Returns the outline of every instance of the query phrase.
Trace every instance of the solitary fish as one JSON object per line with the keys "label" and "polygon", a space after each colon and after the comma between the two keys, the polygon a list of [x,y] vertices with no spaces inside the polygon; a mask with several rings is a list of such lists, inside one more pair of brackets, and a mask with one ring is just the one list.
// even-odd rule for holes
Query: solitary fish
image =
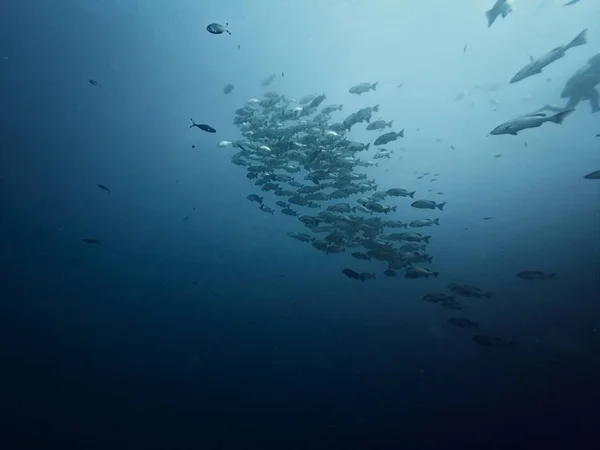
{"label": "solitary fish", "polygon": [[190,128],[196,127],[204,131],[212,133],[216,133],[216,129],[215,129],[210,126],[206,124],[197,124],[194,122],[192,118],[190,118],[192,125],[191,124]]}
{"label": "solitary fish", "polygon": [[600,179],[600,170],[598,170],[593,172],[592,172],[584,176],[583,178],[588,179]]}
{"label": "solitary fish", "polygon": [[97,184],[96,186],[101,189],[105,191],[110,194],[110,192],[111,192],[109,188],[102,184]]}
{"label": "solitary fish", "polygon": [[503,123],[495,128],[490,133],[490,135],[517,135],[519,131],[531,128],[537,128],[547,122],[552,122],[560,125],[568,115],[572,113],[576,109],[567,109],[555,107],[550,105],[546,105],[538,110],[528,114],[523,115]]}
{"label": "solitary fish", "polygon": [[82,240],[84,243],[93,244],[100,244],[101,242],[100,240],[93,238],[86,238]]}
{"label": "solitary fish", "polygon": [[92,85],[100,88],[103,89],[103,86],[98,82],[92,79],[90,79],[88,80],[91,85],[92,83]]}
{"label": "solitary fish", "polygon": [[470,330],[473,329],[478,328],[479,324],[478,323],[466,318],[454,317],[447,319],[448,323],[459,328]]}
{"label": "solitary fish", "polygon": [[573,47],[585,45],[587,42],[587,29],[586,28],[567,44],[556,47],[540,57],[536,59],[530,56],[530,62],[521,69],[517,73],[510,81],[510,83],[515,83],[536,74],[540,74],[545,67],[558,60],[564,57],[567,51]]}
{"label": "solitary fish", "polygon": [[235,86],[232,84],[227,84],[224,88],[223,92],[225,93],[223,94],[228,94],[232,92]]}
{"label": "solitary fish", "polygon": [[274,73],[261,82],[261,86],[268,86],[276,79],[276,75]]}
{"label": "solitary fish", "polygon": [[518,273],[517,272],[516,277],[527,280],[539,280],[556,279],[556,273],[547,273],[539,271],[522,271]]}
{"label": "solitary fish", "polygon": [[512,10],[511,0],[496,0],[496,1],[492,8],[485,13],[488,21],[488,27],[491,27],[495,21],[500,15],[504,19]]}
{"label": "solitary fish", "polygon": [[207,25],[206,29],[209,33],[214,34],[222,34],[225,32],[231,35],[230,31],[225,28],[229,25],[228,24],[227,22],[224,27],[223,25],[216,23],[212,23],[208,25]]}
{"label": "solitary fish", "polygon": [[517,344],[513,341],[508,341],[502,338],[496,336],[490,335],[477,335],[473,337],[473,341],[478,344],[483,346],[490,347],[513,347]]}

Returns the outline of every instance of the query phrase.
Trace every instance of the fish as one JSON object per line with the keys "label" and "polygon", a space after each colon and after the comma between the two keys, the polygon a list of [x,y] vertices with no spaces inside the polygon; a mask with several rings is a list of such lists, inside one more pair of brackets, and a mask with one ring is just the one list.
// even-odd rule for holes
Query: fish
{"label": "fish", "polygon": [[459,328],[464,329],[470,330],[475,329],[479,327],[479,323],[478,323],[466,318],[456,317],[452,317],[448,319],[447,318],[447,322],[452,325]]}
{"label": "fish", "polygon": [[363,281],[370,279],[375,279],[375,274],[364,273],[359,273],[351,269],[346,268],[342,270],[342,274],[343,272],[348,278],[355,279]]}
{"label": "fish", "polygon": [[269,214],[274,215],[274,211],[275,212],[272,208],[268,207],[263,204],[261,204],[260,207],[261,210]]}
{"label": "fish", "polygon": [[97,88],[103,89],[103,87],[98,81],[91,79],[89,79],[88,82],[94,86],[99,87]]}
{"label": "fish", "polygon": [[101,244],[101,241],[95,238],[86,238],[82,240],[84,243],[91,244]]}
{"label": "fish", "polygon": [[371,90],[376,91],[376,88],[378,84],[378,82],[373,82],[375,83],[360,83],[351,87],[348,92],[352,94],[360,95],[367,92]]}
{"label": "fish", "polygon": [[366,128],[366,130],[376,130],[383,129],[387,127],[391,128],[393,124],[393,120],[387,122],[384,120],[376,120],[378,121],[371,122]]}
{"label": "fish", "polygon": [[232,84],[228,84],[224,87],[223,91],[225,95],[230,94],[233,90],[235,86]]}
{"label": "fish", "polygon": [[398,137],[404,138],[404,129],[403,129],[399,132],[389,132],[384,134],[380,136],[374,141],[374,145],[383,145],[393,141],[397,140]]}
{"label": "fish", "polygon": [[573,5],[577,3],[579,3],[580,0],[571,0],[569,1],[562,6],[568,6]]}
{"label": "fish", "polygon": [[527,280],[539,280],[556,279],[556,273],[547,273],[539,271],[522,271],[518,273],[517,272],[516,277]]}
{"label": "fish", "polygon": [[558,124],[562,124],[565,118],[576,110],[574,109],[567,109],[555,107],[550,105],[547,105],[534,112],[520,116],[516,118],[503,123],[495,128],[490,133],[490,135],[517,135],[519,131],[539,127],[545,123],[550,122]]}
{"label": "fish", "polygon": [[448,285],[448,289],[452,292],[459,295],[466,297],[470,297],[484,299],[482,298],[490,299],[494,297],[494,294],[491,292],[485,292],[480,288],[476,286],[466,285],[461,285],[454,283]]}
{"label": "fish", "polygon": [[405,278],[420,278],[424,277],[427,278],[431,276],[438,277],[439,273],[426,268],[415,266],[413,266],[406,269]]}
{"label": "fish", "polygon": [[272,74],[261,82],[261,86],[269,86],[276,78],[276,74],[274,73]]}
{"label": "fish", "polygon": [[102,184],[97,184],[96,186],[101,189],[105,191],[110,194],[111,192],[111,190],[106,186]]}
{"label": "fish", "polygon": [[255,194],[251,194],[247,196],[247,198],[249,201],[259,203],[261,206],[263,203],[264,198],[259,196]]}
{"label": "fish", "polygon": [[228,24],[227,22],[224,26],[220,24],[216,23],[212,23],[208,25],[207,24],[206,29],[209,33],[219,35],[217,34],[222,34],[225,32],[231,35],[231,32],[225,28],[229,25]]}
{"label": "fish", "polygon": [[488,28],[492,26],[496,19],[500,16],[504,19],[512,10],[512,0],[496,0],[492,8],[486,11],[485,13],[488,23]]}
{"label": "fish", "polygon": [[212,133],[216,133],[216,129],[215,129],[209,125],[205,124],[196,124],[191,117],[190,119],[192,123],[193,124],[189,127],[191,128],[196,127],[204,131]]}
{"label": "fish", "polygon": [[415,191],[410,192],[405,189],[399,188],[391,188],[386,191],[387,194],[391,196],[400,197],[407,197],[414,198]]}
{"label": "fish", "polygon": [[447,202],[436,203],[435,201],[429,200],[419,200],[412,203],[411,204],[412,207],[419,209],[436,209],[436,208],[442,211]]}
{"label": "fish", "polygon": [[590,105],[592,113],[600,112],[600,94],[596,88],[600,83],[600,53],[593,56],[579,69],[568,79],[561,93],[561,98],[569,98],[564,109],[574,108],[583,100],[587,100]]}
{"label": "fish", "polygon": [[502,338],[495,336],[491,335],[487,335],[481,334],[482,335],[477,335],[472,338],[474,342],[480,345],[488,347],[515,347],[516,343],[513,341],[508,341]]}
{"label": "fish", "polygon": [[530,56],[530,62],[516,73],[510,81],[511,84],[525,79],[531,76],[541,73],[543,69],[552,63],[564,57],[567,51],[571,48],[587,44],[587,28],[582,31],[566,45],[560,46],[553,49],[544,55],[536,59]]}
{"label": "fish", "polygon": [[588,174],[583,177],[585,179],[600,179],[600,170],[597,170]]}

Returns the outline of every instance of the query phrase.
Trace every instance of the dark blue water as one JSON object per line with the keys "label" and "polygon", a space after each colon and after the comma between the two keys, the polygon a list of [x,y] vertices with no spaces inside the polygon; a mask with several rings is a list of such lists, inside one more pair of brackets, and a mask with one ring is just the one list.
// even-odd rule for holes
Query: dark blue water
{"label": "dark blue water", "polygon": [[[263,215],[244,200],[253,186],[229,160],[231,153],[214,148],[216,138],[190,132],[188,116],[208,118],[224,139],[238,132],[231,123],[236,104],[261,94],[258,83],[277,66],[248,57],[237,63],[222,42],[202,35],[203,25],[237,7],[234,17],[254,17],[252,7],[240,2],[207,5],[200,15],[192,2],[153,3],[151,9],[138,1],[4,0],[0,5],[0,219],[0,449],[455,449],[559,449],[596,448],[600,440],[600,322],[600,249],[599,188],[580,176],[598,168],[598,158],[587,158],[588,171],[563,155],[566,147],[590,146],[581,129],[591,134],[589,112],[582,108],[572,129],[563,128],[554,142],[541,140],[547,156],[526,156],[499,168],[483,161],[479,147],[438,168],[458,175],[447,183],[449,209],[435,245],[440,280],[379,280],[363,283],[345,279],[339,272],[347,259],[324,255],[289,239],[285,232],[300,229],[289,217]],[[483,348],[445,322],[452,314],[419,298],[452,282],[474,283],[497,294],[493,303],[469,302],[471,312],[495,333],[517,341],[515,349]],[[537,269],[557,271],[558,281],[535,283],[514,279],[516,271]],[[247,25],[242,49],[267,43],[272,37],[255,37],[260,27]],[[177,28],[198,24],[199,44],[188,44]],[[240,97],[223,99],[222,86],[235,81]],[[301,73],[325,80],[328,72],[304,66]],[[480,217],[491,214],[498,220],[485,229]],[[100,238],[101,245],[86,245],[81,239]],[[101,91],[87,83],[89,78],[102,81]],[[96,187],[98,182],[111,187],[110,195]]]}

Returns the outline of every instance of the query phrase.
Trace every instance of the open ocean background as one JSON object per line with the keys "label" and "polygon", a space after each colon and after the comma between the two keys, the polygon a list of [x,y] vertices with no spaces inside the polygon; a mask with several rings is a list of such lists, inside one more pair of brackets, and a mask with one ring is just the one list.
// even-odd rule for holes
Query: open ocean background
{"label": "open ocean background", "polygon": [[[600,2],[587,0],[566,8],[557,0],[515,1],[514,12],[488,29],[484,14],[493,1],[406,0],[1,0],[0,5],[0,449],[470,449],[593,448],[600,435],[600,182],[582,176],[600,168],[600,118],[584,101],[562,125],[549,124],[511,136],[486,136],[499,123],[547,104],[563,104],[560,94],[567,79],[600,49]],[[292,97],[325,92],[329,101],[344,104],[343,116],[367,104],[381,104],[381,115],[406,129],[403,156],[371,171],[381,186],[444,191],[445,208],[431,244],[437,278],[411,280],[379,278],[365,283],[345,278],[339,270],[353,263],[347,255],[325,255],[285,235],[303,229],[293,217],[265,214],[244,198],[256,188],[229,159],[236,149],[215,147],[218,141],[242,138],[232,121],[236,109],[269,89]],[[450,312],[421,300],[422,295],[444,289],[450,283],[469,283],[495,293],[493,300],[467,300],[470,316],[485,325],[486,331],[516,341],[515,349],[480,347],[465,332],[446,323]],[[510,86],[508,81],[528,60],[570,40],[587,27],[589,44],[573,49],[538,75]],[[514,277],[521,270],[556,272],[557,280],[527,281]],[[359,97],[348,94],[350,85],[378,80],[377,90]],[[232,35],[211,35],[204,28],[210,22],[228,23]],[[217,128],[216,135],[188,128],[190,117]],[[414,172],[440,172],[435,187]],[[406,206],[396,217],[404,220],[423,218]],[[259,85],[271,72],[279,75],[268,89]],[[354,139],[373,138],[357,126]],[[100,238],[102,245],[86,245],[82,238]],[[227,82],[236,85],[230,96],[222,93]],[[96,187],[99,182],[111,188],[110,195]]]}

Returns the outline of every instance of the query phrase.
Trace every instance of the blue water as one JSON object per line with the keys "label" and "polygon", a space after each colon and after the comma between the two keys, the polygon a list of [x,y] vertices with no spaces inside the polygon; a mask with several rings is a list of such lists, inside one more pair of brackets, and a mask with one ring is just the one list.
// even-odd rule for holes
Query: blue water
{"label": "blue water", "polygon": [[[512,136],[486,136],[497,124],[550,103],[558,105],[565,81],[600,49],[600,3],[586,0],[564,9],[559,1],[516,2],[514,12],[488,29],[484,14],[493,1],[318,1],[2,0],[0,8],[0,448],[105,449],[308,449],[593,448],[599,436],[600,366],[600,182],[582,176],[600,168],[600,114],[592,114],[586,101],[561,125],[550,124]],[[441,190],[447,203],[429,249],[440,277],[427,279],[384,278],[369,262],[358,262],[345,255],[326,255],[287,237],[286,232],[305,230],[295,218],[262,213],[244,197],[257,189],[229,159],[236,149],[215,147],[218,141],[242,138],[232,122],[236,108],[269,89],[294,97],[325,91],[328,102],[345,104],[340,119],[366,105],[381,104],[381,116],[406,129],[402,156],[368,170],[382,188],[407,187],[426,196]],[[449,283],[469,283],[495,293],[494,300],[465,300],[469,317],[481,322],[485,332],[516,341],[515,349],[480,347],[464,331],[446,324],[453,313],[421,300],[424,294],[444,290]],[[528,60],[568,41],[587,26],[589,41],[533,77],[511,86],[508,81]],[[522,269],[556,272],[557,280],[531,282],[514,277]],[[339,272],[346,267],[378,272],[376,281],[351,281]],[[359,97],[348,94],[350,85],[378,81],[378,90]],[[399,204],[397,220],[415,220],[431,216]],[[232,35],[210,35],[204,28],[210,22],[228,22]],[[217,128],[216,135],[188,128],[190,117]],[[441,173],[436,184],[415,177],[422,172]],[[271,72],[279,75],[268,89],[259,85]],[[373,138],[357,125],[355,140]],[[84,238],[99,238],[101,245],[85,245]],[[229,96],[222,93],[228,82],[236,86]],[[109,186],[110,195],[95,186],[99,183]]]}

